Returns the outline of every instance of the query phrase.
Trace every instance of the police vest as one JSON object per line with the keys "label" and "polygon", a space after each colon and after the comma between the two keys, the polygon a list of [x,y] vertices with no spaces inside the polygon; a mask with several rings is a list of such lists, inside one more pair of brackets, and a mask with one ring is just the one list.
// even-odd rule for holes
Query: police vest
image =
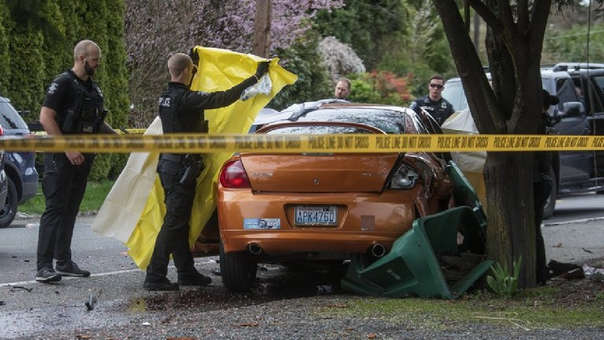
{"label": "police vest", "polygon": [[104,121],[106,114],[103,104],[103,95],[100,89],[96,83],[92,82],[92,89],[87,88],[72,72],[65,72],[59,77],[66,77],[71,80],[73,95],[73,99],[66,108],[63,117],[59,122],[62,132],[67,134],[88,133],[97,133]]}
{"label": "police vest", "polygon": [[168,89],[159,97],[159,114],[162,124],[163,133],[182,133],[187,132],[200,133],[204,133],[208,132],[208,123],[204,118],[203,110],[200,112],[185,108],[183,104],[183,96],[190,92],[186,87],[169,83]]}

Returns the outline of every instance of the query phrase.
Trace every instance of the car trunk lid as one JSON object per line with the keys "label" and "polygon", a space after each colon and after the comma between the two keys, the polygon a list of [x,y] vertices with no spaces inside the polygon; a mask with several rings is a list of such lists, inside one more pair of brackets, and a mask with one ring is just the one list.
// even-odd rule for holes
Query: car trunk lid
{"label": "car trunk lid", "polygon": [[303,154],[241,154],[241,159],[250,181],[251,186],[254,191],[269,192],[381,192],[390,172],[397,160],[399,154],[395,153],[389,154],[318,154],[307,153]]}

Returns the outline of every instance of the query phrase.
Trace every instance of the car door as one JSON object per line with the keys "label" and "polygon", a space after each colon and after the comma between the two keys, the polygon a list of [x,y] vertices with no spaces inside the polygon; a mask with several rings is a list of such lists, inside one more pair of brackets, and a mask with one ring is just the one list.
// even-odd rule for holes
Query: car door
{"label": "car door", "polygon": [[[562,113],[560,121],[554,125],[554,133],[564,135],[588,135],[591,131],[585,111],[577,115],[564,114],[563,109],[563,103],[568,102],[579,101],[575,91],[575,86],[571,78],[563,78],[555,79],[556,89],[556,94],[560,100],[560,102],[557,109]],[[580,152],[570,151],[568,152],[560,152],[560,183],[561,187],[575,183],[588,181],[593,175],[593,152]]]}

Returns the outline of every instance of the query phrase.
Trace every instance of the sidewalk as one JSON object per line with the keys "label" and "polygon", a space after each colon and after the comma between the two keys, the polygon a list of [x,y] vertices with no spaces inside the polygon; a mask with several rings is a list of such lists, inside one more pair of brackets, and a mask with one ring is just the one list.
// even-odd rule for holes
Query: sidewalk
{"label": "sidewalk", "polygon": [[547,262],[552,259],[561,262],[567,262],[582,264],[587,260],[604,258],[604,220],[599,220],[585,221],[551,225],[546,224],[542,226],[542,231],[545,243]]}

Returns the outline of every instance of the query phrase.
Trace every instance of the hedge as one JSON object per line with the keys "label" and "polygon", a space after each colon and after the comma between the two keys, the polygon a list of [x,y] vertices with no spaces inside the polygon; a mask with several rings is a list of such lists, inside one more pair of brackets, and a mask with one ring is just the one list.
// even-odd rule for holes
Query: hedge
{"label": "hedge", "polygon": [[[79,40],[90,39],[98,43],[102,51],[102,62],[95,77],[105,95],[105,107],[109,112],[107,120],[114,127],[125,127],[129,103],[123,21],[125,6],[123,0],[92,0],[84,1],[62,0],[0,0],[0,95],[10,98],[16,109],[30,111],[23,118],[28,122],[37,121],[47,86],[58,74],[72,67],[73,63],[73,47]],[[90,179],[99,180],[120,172],[125,160],[124,155],[100,154],[96,158]]]}

